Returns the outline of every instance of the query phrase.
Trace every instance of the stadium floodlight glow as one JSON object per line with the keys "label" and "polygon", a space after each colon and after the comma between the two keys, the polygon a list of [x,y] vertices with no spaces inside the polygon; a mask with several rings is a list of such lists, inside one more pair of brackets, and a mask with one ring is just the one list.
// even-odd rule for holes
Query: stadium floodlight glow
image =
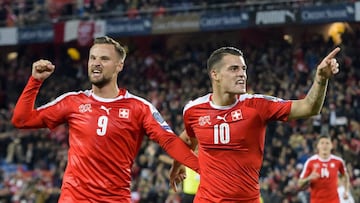
{"label": "stadium floodlight glow", "polygon": [[288,34],[284,34],[283,39],[290,44],[292,44],[293,40],[293,37],[292,36]]}
{"label": "stadium floodlight glow", "polygon": [[7,54],[7,61],[11,61],[17,59],[18,55],[18,53],[16,52],[11,52]]}
{"label": "stadium floodlight glow", "polygon": [[332,38],[333,42],[337,45],[341,44],[342,41],[341,36],[345,31],[346,27],[344,23],[340,22],[335,22],[330,25],[328,32],[328,36]]}

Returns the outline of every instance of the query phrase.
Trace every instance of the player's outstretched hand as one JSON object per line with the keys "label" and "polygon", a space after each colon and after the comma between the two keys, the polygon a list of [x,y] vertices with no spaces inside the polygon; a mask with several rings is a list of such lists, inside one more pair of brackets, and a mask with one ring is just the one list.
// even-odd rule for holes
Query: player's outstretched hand
{"label": "player's outstretched hand", "polygon": [[50,61],[42,59],[39,60],[33,63],[32,68],[32,75],[34,78],[39,80],[42,81],[46,79],[54,72],[55,68],[55,67]]}
{"label": "player's outstretched hand", "polygon": [[179,166],[175,166],[173,165],[170,170],[170,186],[175,192],[179,191],[177,189],[177,184],[183,181],[186,177],[186,173],[185,166],[181,165]]}
{"label": "player's outstretched hand", "polygon": [[340,49],[341,48],[337,47],[328,54],[321,62],[317,67],[317,73],[319,77],[320,75],[320,79],[328,79],[333,75],[338,73],[339,71],[339,65],[335,57],[336,55],[340,50]]}

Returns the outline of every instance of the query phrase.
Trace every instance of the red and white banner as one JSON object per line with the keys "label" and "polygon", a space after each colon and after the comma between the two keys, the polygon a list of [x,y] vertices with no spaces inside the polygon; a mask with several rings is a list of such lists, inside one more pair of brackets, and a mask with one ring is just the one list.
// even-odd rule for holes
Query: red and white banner
{"label": "red and white banner", "polygon": [[55,33],[55,40],[54,38],[55,43],[64,43],[69,42],[75,40],[79,43],[80,46],[84,46],[91,45],[91,42],[92,44],[94,38],[100,36],[104,36],[105,34],[105,21],[101,20],[95,21],[93,21],[69,20],[71,21],[57,23],[54,27]]}

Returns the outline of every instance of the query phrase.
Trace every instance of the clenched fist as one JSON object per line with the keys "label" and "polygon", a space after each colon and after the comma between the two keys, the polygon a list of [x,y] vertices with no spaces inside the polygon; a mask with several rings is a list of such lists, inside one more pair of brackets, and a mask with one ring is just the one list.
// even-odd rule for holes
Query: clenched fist
{"label": "clenched fist", "polygon": [[54,72],[55,68],[55,67],[50,61],[42,59],[39,60],[33,63],[32,68],[32,76],[36,79],[42,81],[46,79]]}

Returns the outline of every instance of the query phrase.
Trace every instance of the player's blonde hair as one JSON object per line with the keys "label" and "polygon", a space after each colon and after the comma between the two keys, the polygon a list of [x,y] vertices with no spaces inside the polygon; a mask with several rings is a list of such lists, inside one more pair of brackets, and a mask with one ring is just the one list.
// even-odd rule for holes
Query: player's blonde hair
{"label": "player's blonde hair", "polygon": [[103,37],[99,37],[95,38],[94,43],[95,44],[110,44],[114,45],[114,47],[116,51],[119,55],[123,63],[126,57],[126,51],[124,47],[120,43],[113,39],[107,36],[101,36]]}

